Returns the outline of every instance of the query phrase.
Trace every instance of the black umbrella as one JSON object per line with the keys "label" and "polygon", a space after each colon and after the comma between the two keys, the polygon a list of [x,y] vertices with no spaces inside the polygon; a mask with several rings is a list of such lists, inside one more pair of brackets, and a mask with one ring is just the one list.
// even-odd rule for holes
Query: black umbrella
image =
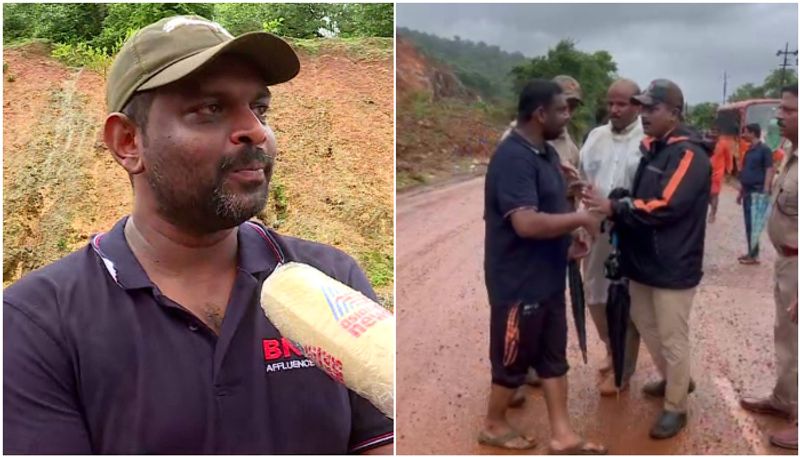
{"label": "black umbrella", "polygon": [[612,356],[615,384],[619,395],[619,390],[622,385],[623,372],[625,368],[625,344],[630,311],[630,298],[627,281],[621,274],[619,263],[619,256],[618,243],[616,231],[612,230],[611,234],[612,252],[605,264],[606,277],[611,281],[608,291],[606,314],[608,326],[609,340]]}
{"label": "black umbrella", "polygon": [[588,363],[587,350],[585,307],[585,301],[582,277],[581,278],[580,268],[577,260],[570,260],[568,264],[568,279],[574,320],[579,342],[579,346],[583,356],[584,364]]}

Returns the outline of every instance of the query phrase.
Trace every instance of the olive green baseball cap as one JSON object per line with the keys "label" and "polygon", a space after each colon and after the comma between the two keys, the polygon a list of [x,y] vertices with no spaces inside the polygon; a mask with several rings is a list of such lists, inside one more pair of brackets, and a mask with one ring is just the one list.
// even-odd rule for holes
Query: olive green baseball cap
{"label": "olive green baseball cap", "polygon": [[107,77],[106,92],[107,109],[109,113],[121,111],[136,92],[154,89],[177,81],[193,73],[223,54],[236,54],[253,63],[260,71],[267,85],[273,85],[288,81],[298,75],[300,64],[297,55],[288,43],[275,35],[264,32],[253,32],[234,37],[219,24],[198,16],[173,16],[158,21],[141,29],[125,43],[115,58]]}
{"label": "olive green baseball cap", "polygon": [[567,100],[573,99],[582,103],[582,88],[576,79],[567,75],[559,75],[553,78],[553,82],[556,82],[561,88]]}

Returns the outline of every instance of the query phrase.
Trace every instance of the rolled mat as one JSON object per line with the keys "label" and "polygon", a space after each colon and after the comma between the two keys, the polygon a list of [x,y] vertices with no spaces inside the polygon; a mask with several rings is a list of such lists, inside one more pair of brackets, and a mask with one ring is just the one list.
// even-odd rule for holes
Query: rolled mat
{"label": "rolled mat", "polygon": [[293,262],[280,265],[264,282],[261,292],[261,306],[267,317],[285,337],[294,342],[307,358],[333,378],[369,401],[388,417],[393,418],[394,385],[395,325],[394,315],[364,295],[309,265]]}

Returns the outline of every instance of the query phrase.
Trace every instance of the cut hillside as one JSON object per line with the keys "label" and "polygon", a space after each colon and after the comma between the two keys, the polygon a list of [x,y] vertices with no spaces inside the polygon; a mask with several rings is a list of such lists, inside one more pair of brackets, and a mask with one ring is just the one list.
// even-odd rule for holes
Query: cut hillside
{"label": "cut hillside", "polygon": [[501,108],[488,104],[461,82],[449,66],[423,54],[414,42],[402,36],[398,36],[396,48],[397,96],[397,187],[399,191],[447,180],[459,176],[482,173],[505,125]]}
{"label": "cut hillside", "polygon": [[[333,245],[356,258],[369,276],[385,305],[392,306],[393,268],[393,80],[392,39],[367,39],[352,40],[298,40],[294,43],[300,55],[302,68],[298,78],[272,88],[273,100],[268,119],[278,138],[279,156],[267,209],[258,217],[281,233]],[[69,68],[50,58],[47,45],[37,44],[4,50],[4,167],[4,287],[31,271],[84,246],[92,234],[110,229],[117,220],[131,211],[132,194],[127,176],[111,157],[101,139],[101,126],[105,115],[104,76],[84,69]]]}

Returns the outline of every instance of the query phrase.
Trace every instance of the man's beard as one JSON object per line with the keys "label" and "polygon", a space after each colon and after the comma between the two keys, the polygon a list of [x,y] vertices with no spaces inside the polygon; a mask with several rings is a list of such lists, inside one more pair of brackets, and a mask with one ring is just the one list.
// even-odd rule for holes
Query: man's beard
{"label": "man's beard", "polygon": [[562,134],[564,132],[565,126],[557,128],[553,127],[554,128],[545,128],[543,131],[543,137],[545,141],[550,141],[557,140]]}
{"label": "man's beard", "polygon": [[[263,210],[267,203],[270,181],[274,159],[266,154],[264,150],[251,146],[247,146],[234,156],[220,159],[212,180],[202,178],[196,174],[189,159],[180,158],[166,161],[157,152],[149,165],[146,178],[158,203],[157,211],[166,220],[190,232],[201,234],[210,233],[235,227],[259,213]],[[225,181],[232,171],[254,163],[262,164],[265,175],[265,181],[246,190],[235,192],[225,188]]]}

